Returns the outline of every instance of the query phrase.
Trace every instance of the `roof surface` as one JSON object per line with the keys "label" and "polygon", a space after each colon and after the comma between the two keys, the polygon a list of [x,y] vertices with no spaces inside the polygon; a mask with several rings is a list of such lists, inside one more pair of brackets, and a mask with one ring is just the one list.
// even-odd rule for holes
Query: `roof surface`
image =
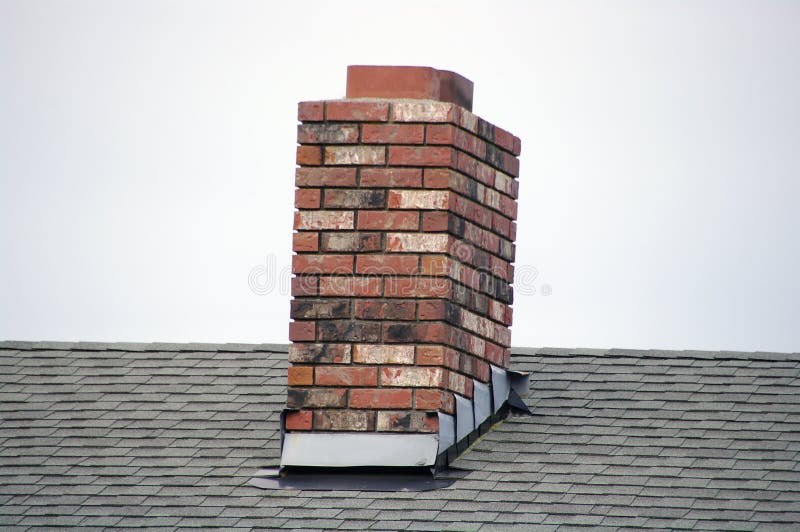
{"label": "roof surface", "polygon": [[278,415],[284,403],[287,346],[262,345],[25,343],[0,342],[0,527],[84,526],[107,527],[273,527],[335,529],[477,529],[566,530],[578,527],[796,530],[800,515],[800,354],[599,350],[515,350],[512,368],[532,372],[530,397],[533,417],[512,417],[496,427],[453,464],[469,473],[445,490],[411,493],[262,490],[246,484],[259,468],[279,462]]}

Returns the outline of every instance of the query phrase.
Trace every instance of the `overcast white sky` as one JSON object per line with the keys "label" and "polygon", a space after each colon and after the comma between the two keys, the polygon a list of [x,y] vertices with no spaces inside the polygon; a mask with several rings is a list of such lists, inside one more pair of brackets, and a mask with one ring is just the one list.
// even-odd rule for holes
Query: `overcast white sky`
{"label": "overcast white sky", "polygon": [[347,64],[409,64],[453,70],[475,81],[475,113],[523,138],[514,345],[800,351],[800,343],[800,1],[591,2],[407,2],[0,1],[0,339],[57,340],[286,342],[297,101],[343,97]]}

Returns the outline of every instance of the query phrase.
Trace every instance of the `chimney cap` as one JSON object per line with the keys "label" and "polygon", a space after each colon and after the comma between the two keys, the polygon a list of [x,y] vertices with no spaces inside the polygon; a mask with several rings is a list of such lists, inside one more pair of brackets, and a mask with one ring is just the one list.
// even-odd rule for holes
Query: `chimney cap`
{"label": "chimney cap", "polygon": [[347,79],[346,98],[396,98],[429,99],[453,103],[472,111],[473,82],[454,72],[419,66],[393,66],[349,65],[347,71]]}

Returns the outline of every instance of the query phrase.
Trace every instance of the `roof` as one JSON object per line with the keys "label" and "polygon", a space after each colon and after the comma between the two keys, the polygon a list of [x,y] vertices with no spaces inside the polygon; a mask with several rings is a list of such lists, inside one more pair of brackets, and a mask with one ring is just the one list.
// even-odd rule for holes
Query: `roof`
{"label": "roof", "polygon": [[193,527],[273,527],[335,529],[481,529],[564,530],[579,526],[721,529],[796,529],[800,515],[800,354],[542,349],[515,349],[512,368],[532,372],[529,402],[534,416],[509,418],[487,434],[453,464],[468,473],[449,488],[417,493],[262,490],[247,484],[259,468],[279,462],[278,416],[285,400],[286,346],[262,345],[30,343],[3,342],[0,351],[0,526]]}

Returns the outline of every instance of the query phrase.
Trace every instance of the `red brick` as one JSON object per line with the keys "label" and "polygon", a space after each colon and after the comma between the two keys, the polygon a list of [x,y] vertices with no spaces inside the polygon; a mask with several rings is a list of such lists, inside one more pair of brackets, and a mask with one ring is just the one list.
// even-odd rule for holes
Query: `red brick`
{"label": "red brick", "polygon": [[422,230],[428,232],[444,232],[448,230],[449,215],[447,211],[431,211],[422,213]]}
{"label": "red brick", "polygon": [[446,381],[446,371],[438,367],[420,367],[390,366],[381,368],[381,386],[426,388],[435,387],[442,387]]}
{"label": "red brick", "polygon": [[[510,133],[498,127],[495,127],[494,143],[503,149],[509,152],[514,152],[514,136]],[[518,153],[513,155],[519,155]]]}
{"label": "red brick", "polygon": [[518,137],[514,137],[514,146],[512,151],[512,155],[519,156],[521,152],[521,141]]}
{"label": "red brick", "polygon": [[356,299],[354,311],[356,318],[382,320],[411,320],[415,319],[415,304],[413,301],[395,300],[372,299]]}
{"label": "red brick", "polygon": [[335,168],[324,167],[320,168],[296,168],[295,175],[296,186],[302,187],[311,186],[339,187],[356,185],[356,168]]}
{"label": "red brick", "polygon": [[414,147],[410,146],[390,146],[389,151],[388,164],[400,166],[448,166],[456,164],[456,153],[454,149],[449,147],[427,146]]}
{"label": "red brick", "polygon": [[430,124],[426,126],[426,144],[444,144],[455,145],[455,135],[456,129],[454,126],[447,124]]}
{"label": "red brick", "polygon": [[452,393],[436,389],[415,389],[415,403],[414,408],[420,410],[442,410],[449,413],[453,413],[455,400]]}
{"label": "red brick", "polygon": [[362,129],[362,142],[367,143],[396,144],[422,144],[424,140],[424,126],[420,125],[404,124],[365,124]]}
{"label": "red brick", "polygon": [[347,68],[347,98],[358,98],[362,97],[398,99],[435,100],[454,103],[468,109],[472,107],[473,83],[461,75],[448,71],[437,70],[429,67],[407,66],[390,66],[352,65]]}
{"label": "red brick", "polygon": [[302,322],[291,322],[289,325],[289,337],[290,341],[306,342],[315,340],[315,322],[311,321],[304,321]]}
{"label": "red brick", "polygon": [[451,280],[444,278],[404,277],[387,277],[385,280],[384,293],[384,297],[438,298],[444,298],[449,297],[452,289]]}
{"label": "red brick", "polygon": [[422,366],[444,366],[444,346],[438,345],[418,345],[416,348],[416,364]]}
{"label": "red brick", "polygon": [[421,266],[420,270],[423,275],[440,276],[449,275],[451,271],[451,261],[446,255],[424,255],[421,259]]}
{"label": "red brick", "polygon": [[448,188],[450,185],[450,181],[451,171],[447,169],[437,168],[426,168],[424,171],[424,184],[425,188],[434,189]]}
{"label": "red brick", "polygon": [[378,275],[414,275],[419,273],[419,257],[415,255],[359,255],[356,259],[356,273]]}
{"label": "red brick", "polygon": [[288,386],[309,386],[313,384],[313,372],[314,368],[310,366],[290,366],[288,369]]}
{"label": "red brick", "polygon": [[320,341],[325,342],[379,342],[381,334],[381,322],[376,322],[353,320],[317,320],[317,326]]}
{"label": "red brick", "polygon": [[318,233],[314,232],[298,232],[293,234],[293,251],[298,252],[313,252],[318,250]]}
{"label": "red brick", "polygon": [[320,207],[320,189],[297,189],[295,192],[295,207],[299,209],[316,209]]}
{"label": "red brick", "polygon": [[303,122],[320,121],[324,121],[324,102],[320,101],[316,101],[314,102],[300,102],[298,105],[298,120]]}
{"label": "red brick", "polygon": [[319,278],[315,276],[298,276],[291,279],[291,295],[296,297],[305,296],[317,295],[318,292]]}
{"label": "red brick", "polygon": [[411,408],[412,404],[412,391],[409,389],[377,389],[356,389],[350,390],[350,402],[349,406],[352,408],[380,409],[389,408]]}
{"label": "red brick", "polygon": [[324,319],[337,318],[349,318],[351,315],[351,309],[352,301],[347,298],[340,299],[334,298],[311,299],[309,298],[298,298],[291,301],[291,310],[290,317],[297,320],[326,318]]}
{"label": "red brick", "polygon": [[501,204],[501,211],[505,214],[512,219],[517,219],[517,202],[505,196],[501,196],[500,200]]}
{"label": "red brick", "polygon": [[377,367],[336,366],[317,366],[315,373],[315,384],[322,386],[377,386]]}
{"label": "red brick", "polygon": [[413,188],[422,186],[422,170],[414,168],[364,168],[361,172],[360,184],[364,187],[404,187]]}
{"label": "red brick", "polygon": [[343,101],[329,101],[327,104],[327,120],[332,121],[387,121],[389,117],[389,102],[383,102]]}
{"label": "red brick", "polygon": [[322,162],[322,149],[318,146],[298,146],[296,152],[296,162],[298,165],[309,166],[319,166]]}
{"label": "red brick", "polygon": [[321,296],[335,296],[372,297],[381,295],[381,279],[372,277],[359,277],[348,276],[344,277],[320,277],[319,292]]}
{"label": "red brick", "polygon": [[443,320],[445,317],[445,300],[428,300],[426,301],[420,301],[417,306],[418,315],[418,319],[423,320]]}
{"label": "red brick", "polygon": [[293,256],[292,261],[292,272],[296,274],[312,274],[327,273],[344,274],[353,272],[353,255],[348,255],[303,254]]}
{"label": "red brick", "polygon": [[358,142],[359,131],[357,125],[329,124],[300,124],[297,130],[297,142],[301,144],[350,144]]}
{"label": "red brick", "polygon": [[313,413],[310,411],[298,411],[296,412],[290,412],[286,414],[285,421],[285,426],[286,430],[312,430]]}
{"label": "red brick", "polygon": [[358,212],[357,229],[390,230],[417,230],[419,222],[419,216],[417,212],[378,211],[362,210]]}

